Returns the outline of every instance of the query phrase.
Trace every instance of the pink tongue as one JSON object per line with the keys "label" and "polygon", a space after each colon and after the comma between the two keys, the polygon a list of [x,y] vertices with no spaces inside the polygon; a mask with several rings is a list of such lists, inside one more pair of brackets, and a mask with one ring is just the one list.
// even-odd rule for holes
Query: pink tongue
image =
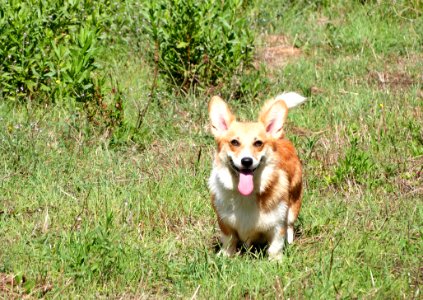
{"label": "pink tongue", "polygon": [[254,187],[253,180],[253,176],[252,172],[244,173],[240,172],[239,182],[238,187],[239,192],[243,195],[246,196],[250,195],[252,192]]}

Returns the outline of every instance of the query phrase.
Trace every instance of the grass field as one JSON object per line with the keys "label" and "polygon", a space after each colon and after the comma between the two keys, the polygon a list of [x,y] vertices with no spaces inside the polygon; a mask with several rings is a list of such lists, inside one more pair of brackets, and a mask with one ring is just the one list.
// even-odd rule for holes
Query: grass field
{"label": "grass field", "polygon": [[261,77],[245,86],[245,96],[240,99],[226,99],[242,118],[254,118],[264,100],[283,91],[295,91],[309,97],[305,104],[291,111],[287,128],[287,137],[294,142],[303,163],[305,184],[303,206],[296,228],[296,240],[284,250],[282,263],[270,262],[263,253],[251,251],[233,258],[216,256],[217,222],[210,204],[207,183],[215,145],[208,131],[207,103],[210,93],[171,93],[160,78],[157,85],[157,101],[153,101],[145,112],[140,129],[136,129],[138,111],[146,106],[149,99],[153,70],[147,62],[144,52],[131,47],[103,54],[103,67],[118,80],[125,97],[125,126],[112,136],[98,131],[78,115],[59,105],[40,105],[30,101],[22,104],[0,101],[0,298],[83,298],[142,299],[146,298],[249,299],[334,299],[421,299],[423,282],[423,100],[422,6],[419,1],[301,1],[255,1],[251,13],[257,48],[256,63],[262,65]]}

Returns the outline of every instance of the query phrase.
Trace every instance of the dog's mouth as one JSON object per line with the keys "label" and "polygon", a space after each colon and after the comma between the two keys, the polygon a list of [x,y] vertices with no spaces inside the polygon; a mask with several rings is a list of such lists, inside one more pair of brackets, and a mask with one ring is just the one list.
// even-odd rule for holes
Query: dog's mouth
{"label": "dog's mouth", "polygon": [[254,171],[260,166],[261,160],[260,163],[253,169],[241,169],[236,166],[233,161],[231,157],[230,159],[230,163],[233,170],[237,173],[239,177],[238,190],[241,194],[245,196],[249,196],[253,192],[254,188]]}

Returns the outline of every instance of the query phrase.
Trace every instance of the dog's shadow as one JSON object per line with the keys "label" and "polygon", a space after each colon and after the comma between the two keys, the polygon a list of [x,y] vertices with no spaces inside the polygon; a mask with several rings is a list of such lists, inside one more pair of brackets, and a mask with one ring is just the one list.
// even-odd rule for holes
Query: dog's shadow
{"label": "dog's shadow", "polygon": [[[268,243],[254,243],[250,246],[248,246],[242,242],[238,242],[237,247],[237,253],[241,255],[253,258],[261,259],[267,256],[267,252],[266,252],[269,247]],[[295,232],[295,236],[294,241],[300,239],[303,235],[303,227],[302,220],[303,219],[299,218],[299,224],[297,224]],[[212,244],[212,248],[217,255],[222,248],[222,244],[220,240],[217,235],[215,235]]]}
{"label": "dog's shadow", "polygon": [[[266,256],[267,254],[266,252],[268,248],[268,244],[266,243],[255,243],[248,247],[247,246],[247,245],[241,242],[240,241],[237,245],[237,253],[241,255],[246,256],[253,258],[262,258]],[[222,244],[217,236],[216,238],[215,236],[212,246],[213,249],[216,254],[222,249]]]}

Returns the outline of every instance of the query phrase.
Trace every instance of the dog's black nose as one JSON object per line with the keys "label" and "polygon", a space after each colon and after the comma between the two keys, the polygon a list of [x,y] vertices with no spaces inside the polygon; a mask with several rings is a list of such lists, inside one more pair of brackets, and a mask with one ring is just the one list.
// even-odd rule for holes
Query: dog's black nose
{"label": "dog's black nose", "polygon": [[253,163],[253,159],[249,157],[245,157],[241,159],[241,163],[243,167],[247,168],[251,167]]}

